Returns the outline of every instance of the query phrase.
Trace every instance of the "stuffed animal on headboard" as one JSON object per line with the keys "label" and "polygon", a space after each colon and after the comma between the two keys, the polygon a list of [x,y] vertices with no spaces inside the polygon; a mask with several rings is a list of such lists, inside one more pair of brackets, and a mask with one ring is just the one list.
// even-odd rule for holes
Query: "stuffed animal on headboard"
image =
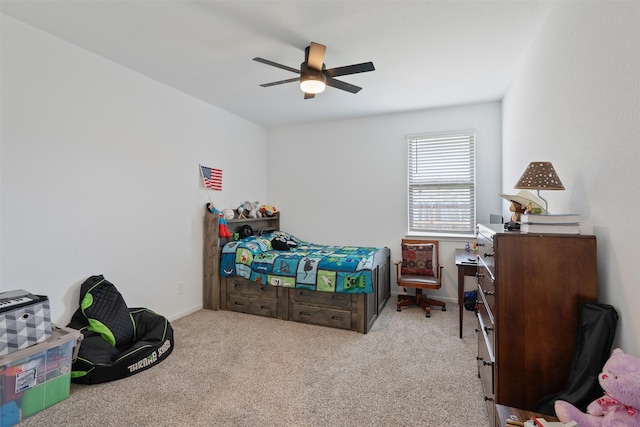
{"label": "stuffed animal on headboard", "polygon": [[264,217],[272,217],[276,215],[278,211],[276,207],[275,206],[267,205],[263,205],[260,207],[260,211]]}
{"label": "stuffed animal on headboard", "polygon": [[223,213],[216,209],[212,203],[207,203],[206,206],[207,211],[208,211],[215,215],[218,215],[219,219],[219,237],[226,238],[230,238],[231,234],[228,229],[227,222]]}
{"label": "stuffed animal on headboard", "polygon": [[245,202],[245,207],[248,207],[249,212],[248,214],[248,218],[260,218],[262,217],[262,213],[259,209],[259,202],[257,201],[252,203],[250,202]]}
{"label": "stuffed animal on headboard", "polygon": [[605,394],[588,405],[586,414],[571,404],[561,400],[555,401],[555,411],[559,420],[565,423],[575,421],[581,427],[610,427],[619,426],[636,427],[640,426],[640,359],[625,353],[619,348],[613,351],[598,377],[599,382]]}
{"label": "stuffed animal on headboard", "polygon": [[259,202],[257,201],[253,203],[248,201],[246,201],[237,208],[238,218],[262,218],[262,213],[259,209]]}

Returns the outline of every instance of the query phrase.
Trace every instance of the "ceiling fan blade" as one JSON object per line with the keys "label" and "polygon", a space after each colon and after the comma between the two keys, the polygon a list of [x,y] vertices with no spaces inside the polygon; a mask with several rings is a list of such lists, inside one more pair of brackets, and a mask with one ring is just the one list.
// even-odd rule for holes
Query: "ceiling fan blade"
{"label": "ceiling fan blade", "polygon": [[294,82],[299,82],[300,80],[299,76],[294,78],[277,81],[269,83],[262,84],[259,86],[264,87],[269,87],[281,84],[289,83]]}
{"label": "ceiling fan blade", "polygon": [[335,88],[339,89],[344,90],[351,93],[358,93],[362,88],[342,81],[334,79],[330,77],[326,77],[326,84]]}
{"label": "ceiling fan blade", "polygon": [[300,74],[300,70],[284,65],[276,63],[272,61],[257,57],[252,59],[254,60],[261,63],[279,68],[296,73],[296,74]]}
{"label": "ceiling fan blade", "polygon": [[309,51],[307,61],[308,67],[319,71],[323,69],[324,58],[326,50],[326,46],[318,43],[311,42],[309,47]]}
{"label": "ceiling fan blade", "polygon": [[307,99],[313,99],[315,96],[315,94],[307,93],[305,91],[304,96],[305,101]]}
{"label": "ceiling fan blade", "polygon": [[323,71],[323,75],[324,74],[329,77],[335,77],[366,72],[373,71],[375,70],[374,66],[372,62],[367,62],[363,63],[346,66],[329,69]]}

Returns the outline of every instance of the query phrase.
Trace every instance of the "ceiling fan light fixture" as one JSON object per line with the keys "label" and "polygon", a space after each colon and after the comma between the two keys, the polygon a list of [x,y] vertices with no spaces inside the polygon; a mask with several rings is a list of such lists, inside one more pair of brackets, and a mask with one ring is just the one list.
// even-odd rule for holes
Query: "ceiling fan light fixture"
{"label": "ceiling fan light fixture", "polygon": [[310,94],[316,94],[320,93],[324,91],[326,87],[326,77],[321,73],[308,72],[300,76],[300,87],[303,92]]}

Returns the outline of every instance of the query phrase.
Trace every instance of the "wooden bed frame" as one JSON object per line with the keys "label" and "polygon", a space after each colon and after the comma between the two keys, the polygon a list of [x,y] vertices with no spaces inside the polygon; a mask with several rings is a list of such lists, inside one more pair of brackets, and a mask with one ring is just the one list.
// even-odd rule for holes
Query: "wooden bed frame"
{"label": "wooden bed frame", "polygon": [[[377,318],[390,296],[390,249],[381,247],[374,259],[373,293],[354,294],[321,292],[302,289],[280,287],[259,284],[242,277],[220,277],[220,254],[222,247],[229,240],[219,238],[219,224],[217,215],[206,213],[204,223],[204,259],[203,308],[215,310],[229,310],[282,319],[333,327],[367,333]],[[280,218],[279,213],[273,217],[253,218],[228,220],[227,225],[231,233],[237,232],[243,225],[248,224],[257,233],[279,230]]]}

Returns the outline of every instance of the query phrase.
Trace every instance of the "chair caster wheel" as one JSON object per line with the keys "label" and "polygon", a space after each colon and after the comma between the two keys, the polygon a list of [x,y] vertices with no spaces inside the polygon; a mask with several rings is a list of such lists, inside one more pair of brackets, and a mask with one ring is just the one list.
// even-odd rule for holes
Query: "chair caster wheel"
{"label": "chair caster wheel", "polygon": [[443,306],[442,309],[442,311],[446,311],[446,307]]}
{"label": "chair caster wheel", "polygon": [[396,310],[398,311],[396,312],[401,312],[401,308],[399,307],[398,306]]}
{"label": "chair caster wheel", "polygon": [[431,318],[430,313],[426,313],[425,316],[425,317],[430,318],[430,316]]}

